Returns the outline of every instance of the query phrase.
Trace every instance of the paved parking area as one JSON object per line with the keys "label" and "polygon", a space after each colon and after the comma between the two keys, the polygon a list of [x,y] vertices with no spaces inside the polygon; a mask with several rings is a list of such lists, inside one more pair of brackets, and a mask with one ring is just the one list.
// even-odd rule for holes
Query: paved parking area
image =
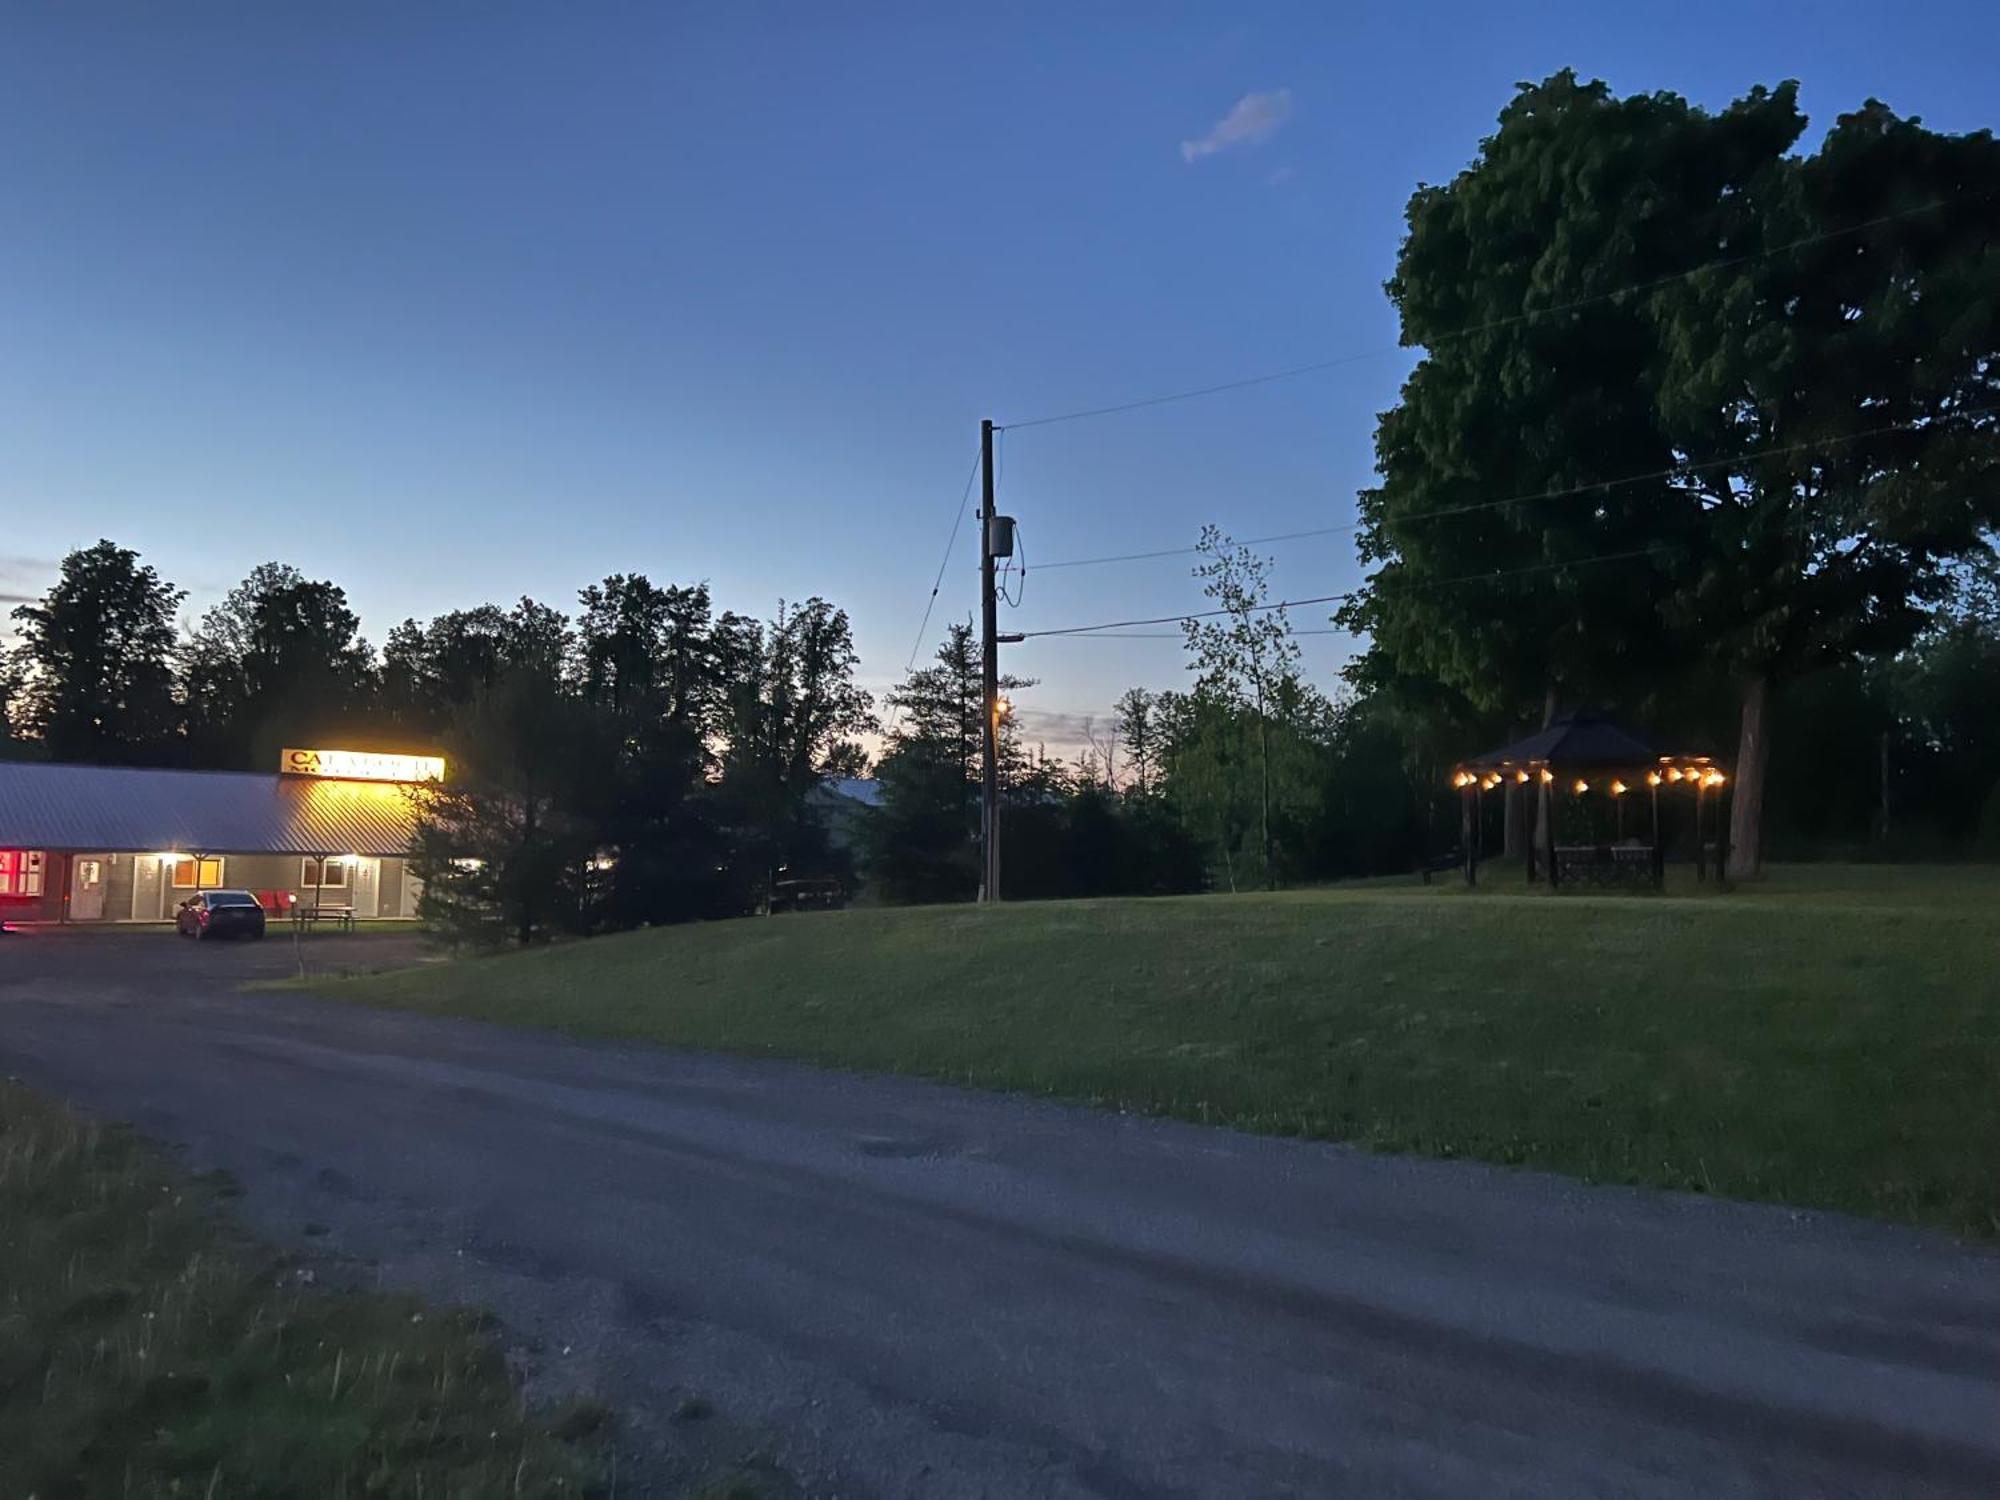
{"label": "paved parking area", "polygon": [[438,959],[414,924],[346,932],[312,930],[298,936],[289,924],[273,923],[265,940],[197,941],[180,937],[170,925],[99,928],[41,926],[14,929],[0,936],[0,981],[34,988],[40,998],[57,998],[66,993],[93,1000],[171,992],[177,997],[208,980],[222,993],[250,981],[298,975],[325,976],[409,966]]}

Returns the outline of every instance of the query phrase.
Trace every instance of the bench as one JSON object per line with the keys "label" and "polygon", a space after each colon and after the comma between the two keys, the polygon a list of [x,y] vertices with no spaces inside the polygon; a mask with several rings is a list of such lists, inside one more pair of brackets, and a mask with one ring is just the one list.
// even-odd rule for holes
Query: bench
{"label": "bench", "polygon": [[1624,843],[1612,845],[1563,845],[1555,849],[1556,867],[1560,882],[1608,886],[1631,884],[1653,885],[1654,881],[1654,851],[1649,845]]}
{"label": "bench", "polygon": [[356,922],[352,905],[321,904],[317,906],[302,902],[294,905],[291,913],[294,921],[302,926],[306,924],[327,921],[334,922],[343,929],[351,930]]}
{"label": "bench", "polygon": [[1465,860],[1461,851],[1452,851],[1445,854],[1431,857],[1419,863],[1417,870],[1425,885],[1431,884],[1433,875],[1463,869]]}

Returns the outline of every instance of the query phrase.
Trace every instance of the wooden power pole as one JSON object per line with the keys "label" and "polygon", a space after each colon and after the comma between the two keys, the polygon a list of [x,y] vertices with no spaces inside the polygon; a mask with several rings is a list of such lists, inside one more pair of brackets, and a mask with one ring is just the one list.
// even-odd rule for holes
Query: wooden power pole
{"label": "wooden power pole", "polygon": [[981,818],[983,869],[980,897],[988,903],[1000,900],[999,804],[998,793],[998,742],[999,720],[997,609],[995,569],[995,490],[993,424],[989,418],[981,426],[982,505],[980,514],[981,560],[982,678],[983,720]]}

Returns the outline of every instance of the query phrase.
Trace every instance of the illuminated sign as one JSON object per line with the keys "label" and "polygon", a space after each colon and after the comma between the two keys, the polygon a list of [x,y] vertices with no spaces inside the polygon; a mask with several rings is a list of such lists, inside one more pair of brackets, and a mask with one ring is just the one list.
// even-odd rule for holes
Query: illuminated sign
{"label": "illuminated sign", "polygon": [[444,777],[444,760],[440,757],[382,753],[335,749],[308,749],[286,748],[281,751],[281,771],[288,774],[326,778],[392,782],[441,781]]}

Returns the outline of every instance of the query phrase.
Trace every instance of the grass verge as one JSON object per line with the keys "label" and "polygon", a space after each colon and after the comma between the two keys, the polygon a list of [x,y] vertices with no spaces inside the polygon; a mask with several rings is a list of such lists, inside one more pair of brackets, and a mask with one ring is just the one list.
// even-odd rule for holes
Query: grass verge
{"label": "grass verge", "polygon": [[0,1494],[35,1496],[233,1496],[478,1497],[578,1495],[593,1470],[589,1442],[567,1443],[555,1434],[595,1435],[602,1427],[579,1408],[534,1419],[525,1413],[501,1353],[474,1312],[433,1310],[408,1297],[335,1291],[317,1284],[312,1268],[258,1246],[226,1225],[214,1201],[218,1185],[185,1178],[126,1131],[101,1127],[15,1085],[0,1083]]}
{"label": "grass verge", "polygon": [[1370,1147],[1555,1169],[1582,1177],[1835,1208],[1988,1236],[2000,1233],[2000,1180],[1991,1155],[2000,1120],[2000,872],[1821,868],[1782,872],[1766,886],[1724,898],[1546,895],[1410,885],[1272,895],[840,912],[642,932],[536,952],[380,974],[319,988],[354,1002],[934,1078]]}

